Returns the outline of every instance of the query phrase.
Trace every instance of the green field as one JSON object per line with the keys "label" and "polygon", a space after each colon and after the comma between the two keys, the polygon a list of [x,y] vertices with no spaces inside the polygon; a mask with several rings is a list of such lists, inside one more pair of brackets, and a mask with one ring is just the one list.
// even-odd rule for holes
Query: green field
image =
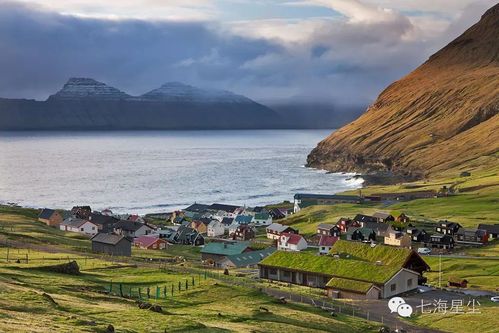
{"label": "green field", "polygon": [[[35,221],[36,211],[0,206],[0,251],[0,332],[104,332],[109,324],[113,325],[117,332],[304,332],[376,332],[379,328],[378,324],[342,315],[332,318],[328,312],[308,306],[293,303],[283,304],[253,288],[239,286],[203,275],[203,270],[194,271],[192,267],[199,263],[199,249],[188,246],[173,246],[164,251],[147,251],[134,249],[132,258],[112,258],[92,255],[88,251],[90,243],[88,239],[60,231]],[[49,272],[41,268],[54,264],[65,263],[75,259],[80,267],[81,275],[72,275]],[[138,308],[136,301],[140,296],[147,300],[147,287],[151,288],[149,303],[161,305],[163,313]],[[166,258],[181,257],[187,260],[176,264],[149,263],[142,258]],[[161,287],[158,300],[156,296],[156,287]],[[120,296],[120,283],[124,297]]]}

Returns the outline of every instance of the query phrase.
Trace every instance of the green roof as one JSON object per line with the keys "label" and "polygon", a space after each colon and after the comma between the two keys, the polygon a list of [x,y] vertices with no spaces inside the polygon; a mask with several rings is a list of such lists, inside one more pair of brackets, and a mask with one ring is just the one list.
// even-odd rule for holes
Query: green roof
{"label": "green roof", "polygon": [[326,287],[343,290],[345,290],[362,293],[366,293],[373,285],[373,283],[342,278],[333,277],[327,284]]}
{"label": "green roof", "polygon": [[413,252],[412,250],[407,248],[387,246],[379,244],[372,248],[370,244],[340,240],[338,240],[333,246],[330,251],[331,255],[336,253],[348,255],[353,259],[374,263],[380,261],[385,265],[392,265],[401,268],[409,258]]}
{"label": "green roof", "polygon": [[267,213],[259,213],[255,214],[255,219],[261,220],[265,220],[269,218],[269,214]]}
{"label": "green roof", "polygon": [[363,236],[367,238],[370,235],[374,232],[374,230],[370,228],[365,227],[361,227],[359,228],[350,228],[347,232],[346,234],[349,235],[351,235],[356,231],[360,232]]}
{"label": "green roof", "polygon": [[206,244],[201,251],[201,253],[210,254],[222,255],[227,256],[231,255],[240,254],[248,247],[249,243],[247,242],[235,242],[231,243],[227,242],[211,242]]}
{"label": "green roof", "polygon": [[277,251],[260,262],[261,265],[320,274],[332,277],[338,277],[350,279],[356,279],[376,283],[383,284],[403,267],[400,265],[378,265],[374,262],[363,260],[357,260],[354,258],[335,258],[331,256],[320,256],[312,253],[302,252],[293,252]]}
{"label": "green roof", "polygon": [[227,256],[226,258],[236,265],[238,267],[242,267],[250,265],[254,265],[258,263],[263,259],[268,256],[272,253],[276,251],[276,248],[270,247],[265,249],[256,251],[252,251],[234,255]]}

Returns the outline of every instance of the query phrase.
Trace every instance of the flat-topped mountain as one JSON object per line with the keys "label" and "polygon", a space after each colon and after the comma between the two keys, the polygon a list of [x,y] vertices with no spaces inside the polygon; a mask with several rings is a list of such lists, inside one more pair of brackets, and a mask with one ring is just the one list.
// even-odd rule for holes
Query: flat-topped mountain
{"label": "flat-topped mountain", "polygon": [[50,96],[48,100],[82,100],[86,99],[107,100],[122,100],[131,98],[131,96],[115,88],[90,78],[70,78],[60,91],[55,94]]}
{"label": "flat-topped mountain", "polygon": [[478,23],[431,57],[422,65],[410,74],[386,88],[361,117],[337,131],[321,142],[308,156],[308,165],[333,171],[384,172],[414,177],[437,173],[479,159],[485,163],[497,163],[499,146],[499,3],[486,12]]}
{"label": "flat-topped mountain", "polygon": [[118,130],[141,129],[251,129],[280,127],[281,119],[276,112],[246,97],[226,91],[214,90],[205,90],[180,83],[167,83],[158,88],[139,96],[132,96],[115,88],[90,78],[70,78],[60,91],[52,95],[45,101],[39,101],[20,99],[0,99],[0,130],[94,130],[107,129]]}

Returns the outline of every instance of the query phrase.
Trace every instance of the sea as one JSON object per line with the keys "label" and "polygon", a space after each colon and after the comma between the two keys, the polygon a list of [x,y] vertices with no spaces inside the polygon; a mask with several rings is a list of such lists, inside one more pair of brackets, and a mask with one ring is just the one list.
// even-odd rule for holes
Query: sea
{"label": "sea", "polygon": [[292,201],[295,193],[313,193],[330,194],[361,187],[363,179],[354,179],[349,173],[333,173],[305,167],[307,155],[315,145],[334,130],[213,130],[209,131],[134,131],[112,132],[0,132],[0,203],[39,208],[45,207],[67,209],[75,205],[89,205],[95,210],[110,209],[116,213],[131,213],[140,214],[168,212],[185,207],[193,203],[221,203],[252,206],[276,203],[286,200]]}

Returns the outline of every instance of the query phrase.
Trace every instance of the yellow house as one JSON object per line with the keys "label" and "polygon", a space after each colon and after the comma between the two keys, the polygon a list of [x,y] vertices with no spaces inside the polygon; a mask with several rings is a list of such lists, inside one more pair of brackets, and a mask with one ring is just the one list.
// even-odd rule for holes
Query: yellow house
{"label": "yellow house", "polygon": [[384,244],[387,245],[395,246],[400,247],[404,247],[408,248],[411,247],[411,236],[407,234],[401,232],[395,231],[390,231],[384,238]]}

